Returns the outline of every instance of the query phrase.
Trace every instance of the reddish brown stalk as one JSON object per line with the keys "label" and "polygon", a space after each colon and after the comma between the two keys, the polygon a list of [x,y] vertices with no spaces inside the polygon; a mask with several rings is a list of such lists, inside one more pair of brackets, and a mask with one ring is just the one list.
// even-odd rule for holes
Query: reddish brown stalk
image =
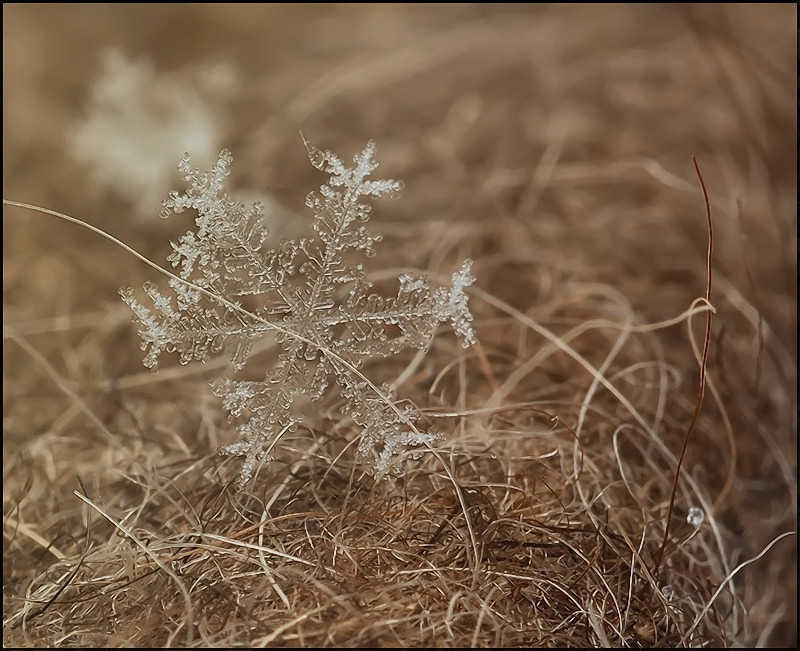
{"label": "reddish brown stalk", "polygon": [[[671,518],[673,513],[681,469],[692,433],[695,427],[699,415],[705,388],[707,362],[711,332],[712,312],[707,310],[705,333],[699,375],[699,383],[696,402],[693,416],[685,435],[681,452],[678,461],[675,473],[665,525],[664,535],[657,555],[653,574],[658,577],[662,560],[669,535]],[[705,299],[711,305],[712,281],[713,231],[708,193],[695,156],[693,155],[692,160],[704,199],[707,222],[708,240],[706,265],[707,277],[706,292]]]}

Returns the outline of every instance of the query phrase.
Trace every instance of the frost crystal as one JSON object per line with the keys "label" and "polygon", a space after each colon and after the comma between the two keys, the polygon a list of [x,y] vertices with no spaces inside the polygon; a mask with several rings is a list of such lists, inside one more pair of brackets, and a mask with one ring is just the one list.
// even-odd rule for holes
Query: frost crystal
{"label": "frost crystal", "polygon": [[[362,200],[399,194],[400,181],[367,179],[377,166],[371,141],[348,169],[336,155],[305,143],[311,163],[329,176],[329,182],[307,196],[306,205],[313,211],[316,237],[285,241],[272,250],[263,249],[267,234],[260,204],[248,207],[233,200],[223,189],[233,157],[225,150],[209,173],[200,173],[186,154],[178,165],[190,187],[184,194],[172,192],[164,202],[163,217],[189,209],[196,211],[196,229],[180,237],[168,259],[185,282],[170,278],[171,298],[149,283],[144,288],[153,308],[143,305],[131,289],[120,290],[139,327],[145,366],[155,368],[162,352],[177,352],[182,363],[208,359],[213,353],[226,352],[236,372],[244,368],[254,342],[266,336],[274,337],[281,348],[278,364],[259,382],[222,378],[211,384],[230,416],[245,420],[238,428],[239,440],[221,448],[220,453],[244,457],[239,480],[245,484],[269,458],[280,437],[302,422],[294,401],[319,400],[330,386],[335,386],[344,400],[342,411],[360,427],[359,456],[372,460],[372,468],[379,477],[389,470],[393,457],[407,452],[413,457],[441,436],[419,428],[419,414],[409,406],[397,403],[392,387],[373,385],[359,370],[366,360],[392,356],[407,348],[426,349],[440,324],[449,322],[466,348],[476,342],[466,289],[474,280],[469,259],[452,276],[452,286],[432,289],[427,278],[403,274],[395,298],[372,293],[362,265],[352,261],[353,253],[373,257],[380,236],[370,234],[365,225],[373,208]],[[245,299],[259,307],[248,311],[240,306]]]}

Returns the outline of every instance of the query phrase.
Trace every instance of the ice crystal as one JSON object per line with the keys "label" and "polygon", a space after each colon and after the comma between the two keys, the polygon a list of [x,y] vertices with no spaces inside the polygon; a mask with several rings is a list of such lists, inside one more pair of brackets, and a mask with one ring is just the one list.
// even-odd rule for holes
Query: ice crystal
{"label": "ice crystal", "polygon": [[[286,240],[273,249],[266,249],[267,232],[259,203],[248,207],[233,200],[224,190],[233,157],[225,150],[209,173],[199,172],[185,154],[179,165],[189,186],[185,193],[172,192],[164,202],[163,217],[189,209],[196,211],[196,227],[173,244],[169,260],[181,276],[168,280],[173,296],[165,295],[151,283],[143,287],[153,306],[143,304],[131,289],[120,290],[138,322],[145,367],[156,368],[161,353],[177,353],[183,364],[222,352],[229,356],[234,372],[244,368],[254,342],[269,335],[281,346],[277,365],[266,370],[263,382],[221,378],[211,384],[230,417],[240,419],[237,441],[222,447],[220,453],[244,457],[238,481],[243,484],[253,476],[285,432],[295,429],[302,419],[302,409],[293,408],[296,402],[319,401],[327,390],[337,390],[343,399],[342,412],[361,428],[358,452],[378,476],[388,471],[395,455],[417,456],[441,436],[422,427],[418,412],[406,403],[399,403],[390,385],[376,386],[360,371],[366,361],[389,357],[409,348],[426,349],[440,324],[449,322],[465,347],[476,342],[466,289],[474,280],[469,259],[453,274],[451,286],[432,288],[427,276],[401,274],[396,297],[375,294],[358,257],[373,258],[380,236],[371,234],[366,227],[372,208],[367,199],[397,195],[403,186],[396,180],[369,180],[377,166],[371,141],[348,168],[336,155],[305,143],[312,165],[330,176],[327,183],[308,195],[306,203],[314,215],[314,237]],[[244,310],[243,302],[258,307]]]}

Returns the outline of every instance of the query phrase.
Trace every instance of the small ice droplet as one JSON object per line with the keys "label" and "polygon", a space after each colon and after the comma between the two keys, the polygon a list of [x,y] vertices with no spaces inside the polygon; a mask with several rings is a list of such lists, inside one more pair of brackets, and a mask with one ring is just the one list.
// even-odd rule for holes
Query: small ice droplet
{"label": "small ice droplet", "polygon": [[686,520],[688,524],[697,527],[701,526],[705,519],[705,514],[702,508],[695,507],[691,507],[688,512]]}

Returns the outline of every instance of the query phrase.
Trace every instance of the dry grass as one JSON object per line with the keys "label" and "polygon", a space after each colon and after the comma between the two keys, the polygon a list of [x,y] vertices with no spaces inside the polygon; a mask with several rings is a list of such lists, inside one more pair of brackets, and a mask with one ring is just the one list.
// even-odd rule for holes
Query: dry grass
{"label": "dry grass", "polygon": [[[386,234],[373,267],[425,269],[446,275],[464,256],[476,260],[472,300],[481,347],[465,352],[444,335],[427,354],[366,369],[374,380],[404,379],[399,394],[419,405],[449,438],[439,453],[409,465],[403,477],[375,482],[353,463],[353,431],[332,400],[320,407],[248,491],[235,491],[236,464],[214,454],[234,433],[206,386],[220,363],[146,372],[118,286],[136,286],[154,272],[101,237],[48,216],[4,206],[4,644],[8,646],[797,646],[796,536],[796,486],[796,6],[336,6],[4,5],[4,197],[53,208],[100,226],[158,263],[187,223],[134,220],[124,198],[99,190],[66,153],[65,138],[76,127],[104,46],[147,53],[163,71],[227,60],[241,72],[223,135],[236,158],[237,186],[270,193],[301,220],[303,195],[321,181],[306,161],[298,132],[346,157],[375,138],[382,172],[407,183],[402,200],[378,206],[372,229]],[[706,390],[681,473],[663,561],[656,571],[679,453],[695,409],[705,320],[706,236],[703,200],[690,162],[696,155],[709,191],[715,238],[713,307]],[[706,520],[697,528],[686,522],[690,507],[703,508]]]}

